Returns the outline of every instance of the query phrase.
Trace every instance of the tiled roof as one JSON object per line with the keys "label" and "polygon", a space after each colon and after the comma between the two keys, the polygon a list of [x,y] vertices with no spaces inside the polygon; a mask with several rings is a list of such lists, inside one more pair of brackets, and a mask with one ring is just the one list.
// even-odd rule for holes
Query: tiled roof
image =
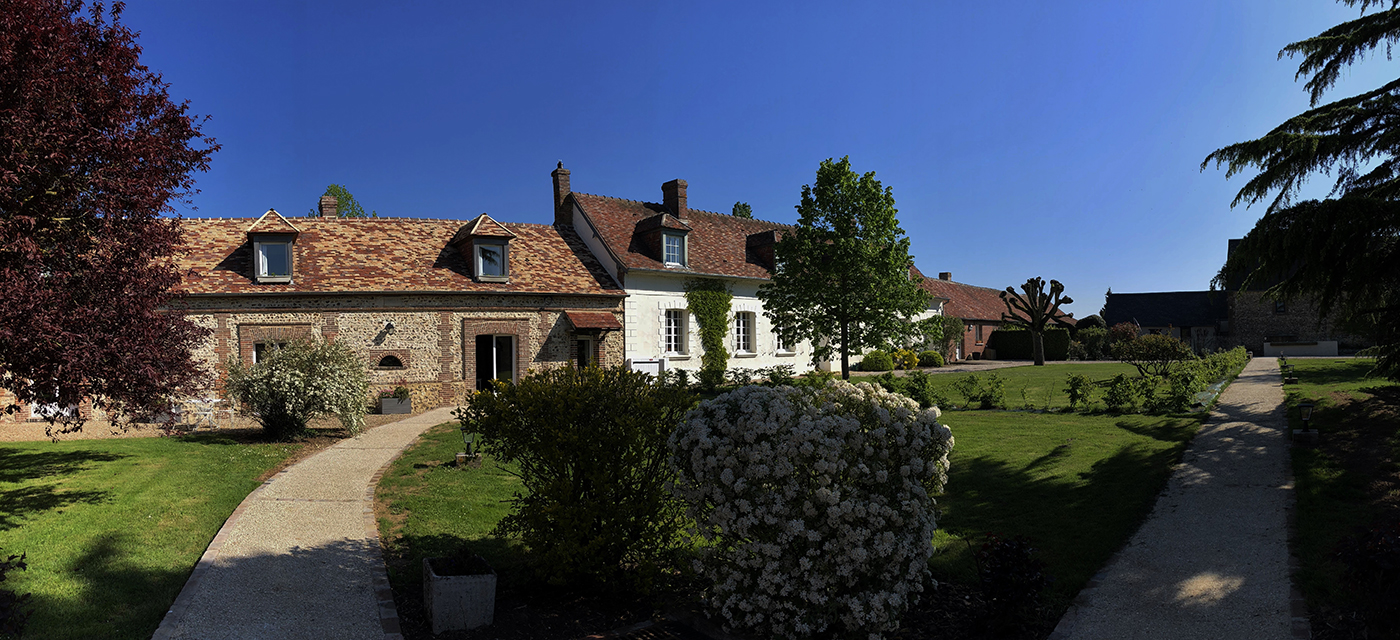
{"label": "tiled roof", "polygon": [[182,224],[187,252],[180,260],[181,271],[192,270],[181,286],[184,291],[196,294],[248,294],[282,292],[304,293],[453,291],[482,292],[603,294],[624,295],[572,230],[561,231],[547,225],[500,223],[502,229],[516,236],[510,243],[509,283],[474,282],[468,262],[449,242],[464,225],[464,221],[391,218],[302,218],[295,221],[300,234],[294,244],[293,279],[289,284],[257,284],[252,280],[251,247],[246,235],[252,219],[183,219]]}
{"label": "tiled roof", "polygon": [[[749,247],[748,235],[769,231],[787,229],[788,225],[693,209],[689,209],[683,222],[690,228],[687,238],[688,269],[668,269],[688,273],[769,279],[768,268],[764,260]],[[638,223],[669,211],[663,205],[574,192],[569,195],[596,226],[605,243],[619,257],[626,268],[667,270],[664,264],[646,253],[638,233]],[[656,221],[671,224],[666,219],[675,217],[667,216]]]}
{"label": "tiled roof", "polygon": [[566,316],[575,329],[592,329],[619,330],[623,327],[612,312],[605,312],[571,311],[565,311]]}
{"label": "tiled roof", "polygon": [[1180,327],[1213,326],[1226,319],[1228,314],[1226,294],[1222,291],[1190,291],[1186,292],[1115,293],[1107,295],[1104,310],[1104,320],[1110,326],[1124,322],[1130,322],[1144,326],[1157,327],[1171,326]]}
{"label": "tiled roof", "polygon": [[951,281],[925,277],[921,286],[932,295],[947,299],[943,310],[944,315],[960,318],[966,320],[978,320],[999,323],[1006,308],[999,296],[1000,290],[958,283]]}
{"label": "tiled roof", "polygon": [[247,233],[299,233],[300,229],[288,221],[279,213],[272,209],[270,209],[254,221],[247,229]]}

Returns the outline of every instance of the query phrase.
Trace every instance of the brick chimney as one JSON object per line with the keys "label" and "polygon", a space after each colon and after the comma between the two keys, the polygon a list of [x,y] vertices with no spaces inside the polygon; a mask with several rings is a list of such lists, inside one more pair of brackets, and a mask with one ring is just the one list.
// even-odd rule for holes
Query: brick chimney
{"label": "brick chimney", "polygon": [[565,225],[571,226],[573,222],[572,211],[565,209],[563,205],[565,200],[571,191],[570,180],[570,171],[562,166],[562,160],[551,174],[553,178],[555,217],[554,225],[558,226]]}
{"label": "brick chimney", "polygon": [[937,275],[939,279],[945,281],[952,281],[952,272],[941,272]]}
{"label": "brick chimney", "polygon": [[682,179],[676,179],[662,184],[663,198],[663,204],[674,215],[680,219],[688,218],[687,193],[687,182]]}
{"label": "brick chimney", "polygon": [[328,218],[334,218],[338,217],[338,199],[334,196],[326,195],[320,197],[319,204],[319,217]]}

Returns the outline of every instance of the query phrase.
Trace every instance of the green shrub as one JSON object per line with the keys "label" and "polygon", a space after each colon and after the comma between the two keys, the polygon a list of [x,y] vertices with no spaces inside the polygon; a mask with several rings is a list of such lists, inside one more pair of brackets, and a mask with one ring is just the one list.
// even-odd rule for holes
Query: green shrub
{"label": "green shrub", "polygon": [[1108,341],[1110,345],[1133,340],[1139,335],[1139,328],[1136,324],[1128,322],[1124,322],[1113,325],[1109,330]]}
{"label": "green shrub", "polygon": [[922,409],[936,406],[941,408],[948,405],[947,399],[933,383],[931,376],[921,371],[911,371],[905,376],[902,394],[919,402]]}
{"label": "green shrub", "polygon": [[894,361],[890,354],[880,350],[874,350],[864,355],[860,367],[860,371],[891,371],[894,367]]}
{"label": "green shrub", "polygon": [[256,418],[271,439],[281,440],[304,434],[311,419],[329,414],[338,417],[344,427],[353,434],[358,434],[363,427],[369,393],[367,367],[352,350],[343,343],[299,340],[265,354],[261,363],[246,365],[234,357],[228,361],[224,395],[238,405],[243,412]]}
{"label": "green shrub", "polygon": [[1076,321],[1076,337],[1081,340],[1080,334],[1087,329],[1102,329],[1107,330],[1107,325],[1103,318],[1096,314],[1092,314]]}
{"label": "green shrub", "polygon": [[1088,376],[1081,374],[1068,374],[1066,378],[1067,386],[1065,390],[1068,395],[1069,407],[1072,412],[1082,406],[1087,407],[1092,401],[1094,383]]}
{"label": "green shrub", "polygon": [[1168,377],[1169,389],[1165,402],[1165,410],[1173,412],[1188,412],[1196,400],[1196,395],[1206,387],[1209,382],[1205,365],[1198,361],[1182,363],[1173,369]]}
{"label": "green shrub", "polygon": [[935,368],[944,366],[944,358],[940,352],[929,350],[921,352],[918,356],[918,365],[921,367],[933,367]]}
{"label": "green shrub", "polygon": [[1006,408],[1005,395],[1005,382],[1007,381],[995,372],[989,372],[986,377],[986,381],[981,399],[982,408],[987,409],[993,409]]}
{"label": "green shrub", "polygon": [[[997,359],[1006,360],[1033,360],[1033,333],[1020,327],[1003,328],[993,332],[988,338],[986,346],[996,351]],[[1045,330],[1043,340],[1044,353],[1046,361],[1062,361],[1068,359],[1071,338],[1068,329],[1053,327]]]}
{"label": "green shrub", "polygon": [[494,535],[519,537],[530,549],[530,561],[540,576],[555,584],[595,581],[643,588],[679,544],[685,524],[682,507],[665,488],[672,477],[665,443],[695,399],[691,393],[674,386],[653,384],[648,374],[616,368],[565,368],[529,374],[517,383],[497,383],[492,390],[477,394],[455,414],[466,431],[479,433],[485,452],[498,460],[518,465],[521,488],[511,500],[512,512],[498,523]]}
{"label": "green shrub", "polygon": [[725,371],[716,369],[702,369],[697,375],[700,386],[705,392],[712,392],[725,382]]}
{"label": "green shrub", "polygon": [[911,350],[897,350],[892,355],[892,359],[896,369],[913,369],[919,367],[919,358],[917,353]]}
{"label": "green shrub", "polygon": [[832,371],[824,371],[815,369],[792,381],[794,386],[816,388],[820,388],[839,378],[838,374]]}
{"label": "green shrub", "polygon": [[1105,392],[1104,399],[1110,410],[1117,412],[1122,412],[1135,408],[1140,397],[1140,390],[1133,378],[1129,378],[1126,374],[1118,374],[1109,381]]}
{"label": "green shrub", "polygon": [[769,386],[787,386],[793,384],[793,378],[795,370],[793,365],[784,364],[765,368],[759,370],[759,374],[762,379],[766,380]]}
{"label": "green shrub", "polygon": [[1076,341],[1072,341],[1069,346],[1068,359],[1072,361],[1082,361],[1088,359],[1087,351],[1083,343]]}
{"label": "green shrub", "polygon": [[1143,377],[1149,376],[1160,379],[1166,376],[1175,363],[1196,359],[1190,348],[1185,342],[1170,336],[1158,334],[1139,336],[1131,340],[1114,343],[1112,349],[1114,358],[1134,366]]}
{"label": "green shrub", "polygon": [[754,370],[746,368],[735,368],[727,371],[727,377],[730,383],[736,386],[745,386],[753,384]]}
{"label": "green shrub", "polygon": [[1241,345],[1230,350],[1213,352],[1200,360],[1208,382],[1220,381],[1234,375],[1244,367],[1248,361],[1247,351]]}
{"label": "green shrub", "polygon": [[950,385],[953,390],[962,395],[965,401],[964,406],[970,408],[973,402],[978,402],[982,396],[983,392],[981,381],[979,377],[975,374],[969,374],[958,379]]}
{"label": "green shrub", "polygon": [[1085,360],[1103,360],[1108,358],[1109,354],[1108,346],[1109,334],[1107,329],[1095,327],[1079,328],[1076,336],[1077,340],[1082,343],[1086,352]]}

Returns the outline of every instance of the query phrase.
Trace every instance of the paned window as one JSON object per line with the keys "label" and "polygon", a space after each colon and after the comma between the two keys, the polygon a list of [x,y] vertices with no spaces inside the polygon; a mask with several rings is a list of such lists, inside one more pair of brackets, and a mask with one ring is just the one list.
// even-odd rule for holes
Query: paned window
{"label": "paned window", "polygon": [[664,262],[669,265],[685,266],[685,236],[678,234],[668,234],[663,234],[664,246]]}
{"label": "paned window", "polygon": [[680,355],[685,353],[686,339],[686,323],[688,312],[684,309],[671,309],[665,311],[664,324],[664,353],[674,355]]}
{"label": "paned window", "polygon": [[496,379],[513,382],[515,378],[515,335],[498,335],[482,334],[476,336],[476,382],[478,390],[489,389],[490,381]]}
{"label": "paned window", "polygon": [[780,334],[776,328],[774,330],[774,334],[776,349],[777,353],[784,354],[793,353],[794,351],[791,345],[787,344],[781,333]]}
{"label": "paned window", "polygon": [[735,340],[734,344],[736,353],[746,354],[754,353],[754,314],[750,312],[741,312],[736,314],[735,321]]}
{"label": "paned window", "polygon": [[984,329],[983,325],[976,325],[975,330],[975,341],[978,343],[982,343],[984,340]]}
{"label": "paned window", "polygon": [[504,277],[508,275],[506,246],[497,244],[477,244],[476,249],[476,268],[478,277]]}
{"label": "paned window", "polygon": [[291,276],[291,241],[278,241],[264,240],[256,243],[257,280],[262,281],[289,281]]}
{"label": "paned window", "polygon": [[576,341],[576,364],[580,369],[597,365],[594,349],[594,341],[590,338],[578,338]]}

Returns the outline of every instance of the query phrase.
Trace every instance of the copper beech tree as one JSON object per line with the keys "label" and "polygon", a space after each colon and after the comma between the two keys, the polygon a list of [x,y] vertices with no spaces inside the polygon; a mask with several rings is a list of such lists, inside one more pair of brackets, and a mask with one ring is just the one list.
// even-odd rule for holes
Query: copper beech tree
{"label": "copper beech tree", "polygon": [[1035,366],[1043,366],[1045,362],[1043,337],[1046,329],[1051,323],[1062,324],[1060,306],[1073,303],[1072,297],[1063,296],[1064,286],[1056,280],[1050,280],[1050,292],[1045,292],[1045,281],[1039,277],[1028,279],[1022,286],[1023,293],[1017,293],[1012,286],[999,294],[1008,309],[1001,317],[1003,322],[1022,327],[1032,333],[1033,354]]}
{"label": "copper beech tree", "polygon": [[[25,404],[67,409],[86,400],[118,416],[159,407],[169,396],[187,390],[199,375],[190,350],[208,334],[178,314],[166,312],[181,274],[173,262],[180,242],[180,220],[160,215],[173,212],[172,201],[186,201],[194,191],[192,173],[207,170],[210,156],[219,146],[200,131],[201,121],[187,113],[189,105],[172,101],[160,76],[141,64],[134,33],[120,23],[121,2],[110,7],[55,0],[0,0],[0,390],[0,408],[11,414]],[[51,426],[66,432],[82,428],[79,415],[61,412],[47,412]]]}

